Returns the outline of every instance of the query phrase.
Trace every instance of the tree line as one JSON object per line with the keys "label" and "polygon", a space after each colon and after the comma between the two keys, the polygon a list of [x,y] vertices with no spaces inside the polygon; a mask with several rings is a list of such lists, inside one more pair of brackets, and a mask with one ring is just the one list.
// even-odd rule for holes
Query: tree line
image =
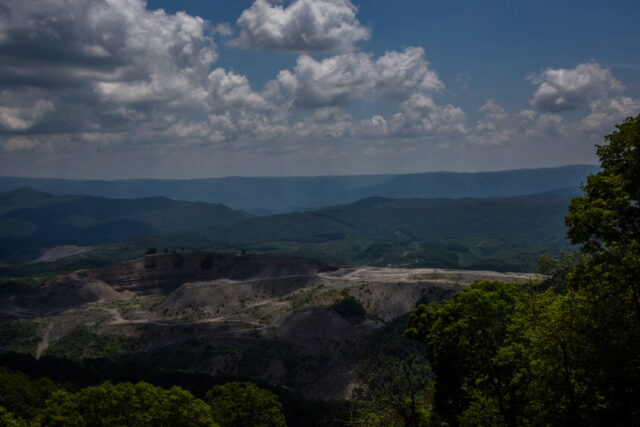
{"label": "tree line", "polygon": [[201,399],[195,397],[188,391],[176,385],[168,389],[142,381],[136,383],[124,382],[114,384],[109,381],[72,391],[57,385],[47,378],[31,379],[25,374],[0,367],[0,425],[12,427],[41,426],[84,426],[88,427],[125,426],[129,427],[146,426],[173,426],[232,427],[248,425],[270,427],[286,426],[281,403],[276,395],[250,382],[232,382],[215,386]]}

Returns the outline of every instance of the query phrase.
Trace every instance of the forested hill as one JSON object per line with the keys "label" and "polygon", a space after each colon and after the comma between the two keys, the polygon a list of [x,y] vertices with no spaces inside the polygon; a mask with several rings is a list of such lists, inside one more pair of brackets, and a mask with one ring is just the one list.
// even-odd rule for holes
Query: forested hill
{"label": "forested hill", "polygon": [[122,241],[136,236],[155,235],[166,235],[193,232],[208,226],[222,226],[234,223],[249,216],[247,213],[233,210],[220,204],[176,201],[161,197],[134,199],[113,199],[75,195],[57,196],[27,188],[23,188],[0,194],[0,259],[7,261],[13,259],[22,261],[48,247],[67,244],[80,245],[96,245]]}
{"label": "forested hill", "polygon": [[552,168],[524,169],[495,172],[463,173],[439,172],[408,174],[302,177],[232,177],[211,179],[169,180],[142,179],[109,181],[32,178],[0,177],[0,191],[7,191],[22,187],[28,187],[58,195],[65,194],[80,194],[116,198],[136,198],[162,196],[177,200],[200,201],[223,204],[235,209],[249,210],[259,213],[280,213],[293,210],[310,209],[352,202],[369,197],[410,198],[427,198],[500,197],[560,191],[574,195],[590,173],[596,172],[599,168],[592,165],[574,165]]}
{"label": "forested hill", "polygon": [[526,241],[542,241],[563,237],[565,232],[563,220],[570,198],[565,196],[549,195],[532,195],[515,197],[472,199],[405,199],[367,198],[351,204],[328,207],[313,211],[284,214],[265,217],[252,217],[224,227],[212,227],[203,233],[211,239],[233,243],[286,240],[296,241],[315,240],[319,241],[349,238],[362,238],[379,241],[420,241],[438,239],[478,237],[516,239]]}
{"label": "forested hill", "polygon": [[[310,211],[266,216],[255,216],[220,205],[200,202],[181,202],[159,197],[138,199],[111,199],[88,196],[56,196],[31,189],[21,189],[0,194],[0,261],[13,264],[40,259],[48,250],[67,245],[98,247],[116,243],[126,243],[118,257],[125,256],[123,251],[131,251],[130,256],[138,256],[149,247],[195,250],[209,249],[234,250],[246,249],[259,252],[319,257],[342,263],[362,263],[377,265],[416,263],[421,266],[435,265],[456,268],[477,267],[476,262],[485,259],[493,260],[492,268],[504,271],[533,271],[541,247],[566,246],[564,217],[571,197],[551,194],[479,199],[393,199],[376,197]],[[502,260],[509,259],[509,264],[495,264],[496,257]],[[517,256],[513,255],[523,249],[527,255]]]}

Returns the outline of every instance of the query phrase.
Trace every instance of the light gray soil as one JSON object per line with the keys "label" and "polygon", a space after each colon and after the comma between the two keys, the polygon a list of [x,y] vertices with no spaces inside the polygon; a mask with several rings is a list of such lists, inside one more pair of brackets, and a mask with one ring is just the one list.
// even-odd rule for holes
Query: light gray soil
{"label": "light gray soil", "polygon": [[62,245],[53,247],[47,250],[37,259],[33,262],[41,262],[52,261],[72,256],[81,254],[90,250],[94,248],[90,247],[82,247],[71,245]]}

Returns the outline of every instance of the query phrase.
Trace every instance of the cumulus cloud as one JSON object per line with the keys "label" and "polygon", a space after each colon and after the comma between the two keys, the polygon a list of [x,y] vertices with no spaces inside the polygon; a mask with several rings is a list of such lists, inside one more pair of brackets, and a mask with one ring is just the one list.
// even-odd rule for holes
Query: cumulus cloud
{"label": "cumulus cloud", "polygon": [[408,47],[403,52],[393,51],[387,52],[376,61],[374,65],[376,76],[376,88],[386,94],[403,96],[418,91],[436,91],[444,89],[444,85],[435,72],[429,68],[429,64],[426,60],[424,50],[420,47]]}
{"label": "cumulus cloud", "polygon": [[43,95],[29,114],[5,104],[6,97],[0,99],[5,130],[24,131],[38,125],[40,132],[64,133],[90,131],[126,126],[126,121],[150,119],[154,110],[196,110],[206,105],[208,94],[201,88],[218,53],[206,20],[183,13],[168,14],[160,10],[148,11],[143,0],[53,0],[45,2],[27,2],[19,0],[7,0],[0,15],[0,26],[4,35],[0,38],[0,85],[22,95],[36,91]]}
{"label": "cumulus cloud", "polygon": [[380,115],[375,115],[368,119],[361,120],[359,124],[359,130],[361,134],[376,138],[425,139],[429,139],[446,136],[455,138],[459,136],[466,135],[468,131],[466,125],[467,117],[463,110],[450,104],[439,105],[430,97],[423,94],[413,94],[399,105],[398,112],[386,119]]}
{"label": "cumulus cloud", "polygon": [[563,117],[555,113],[542,113],[532,110],[522,110],[518,112],[509,112],[494,99],[488,99],[480,109],[481,116],[476,125],[468,134],[467,141],[480,145],[497,147],[510,143],[522,142],[523,140],[547,138],[565,134],[566,129]]}
{"label": "cumulus cloud", "polygon": [[323,107],[315,110],[313,114],[301,121],[294,124],[293,129],[297,135],[301,137],[317,139],[340,138],[353,135],[356,130],[354,121],[351,116],[340,109],[335,107]]}
{"label": "cumulus cloud", "polygon": [[356,8],[347,0],[296,0],[282,4],[258,0],[239,17],[236,42],[246,47],[325,53],[318,58],[303,52],[292,68],[280,71],[260,89],[255,88],[244,74],[217,65],[218,51],[213,37],[232,37],[234,29],[227,24],[216,25],[189,14],[147,10],[144,0],[51,0],[44,2],[4,0],[0,16],[0,148],[5,154],[0,166],[10,164],[9,156],[26,158],[37,150],[54,150],[69,158],[84,149],[96,153],[95,145],[120,153],[152,153],[158,158],[179,158],[181,150],[248,154],[281,153],[287,158],[308,155],[328,156],[366,146],[368,154],[379,155],[419,146],[415,141],[432,141],[430,146],[501,147],[514,143],[556,144],[566,140],[597,142],[619,121],[640,111],[640,101],[626,95],[623,84],[596,62],[581,64],[571,69],[546,69],[527,78],[534,84],[529,108],[513,112],[491,99],[480,108],[473,124],[461,108],[438,99],[446,91],[443,81],[431,67],[421,47],[411,47],[377,56],[354,49],[370,32],[355,19]]}
{"label": "cumulus cloud", "polygon": [[19,0],[9,0],[3,5],[7,13],[0,14],[0,26],[6,35],[0,43],[0,54],[3,59],[0,74],[2,81],[9,81],[13,84],[47,87],[63,85],[74,87],[99,81],[109,82],[142,80],[152,76],[151,80],[167,68],[192,73],[207,67],[217,56],[215,45],[208,31],[208,25],[203,19],[182,13],[172,15],[159,11],[147,11],[142,0],[100,0],[89,2],[78,0],[53,0],[45,2],[27,2]]}
{"label": "cumulus cloud", "polygon": [[[494,99],[488,99],[480,109],[481,117],[478,121],[472,134],[470,134],[468,139],[472,142],[484,145],[501,145],[509,141],[513,136],[517,128],[516,126],[512,126],[512,116]],[[530,118],[531,114],[525,116]],[[533,115],[537,114],[533,111]]]}
{"label": "cumulus cloud", "polygon": [[261,110],[267,109],[271,107],[262,95],[254,91],[250,86],[248,79],[243,75],[237,74],[231,71],[227,71],[222,68],[217,68],[208,75],[208,85],[207,86],[209,95],[212,99],[212,110],[224,110],[238,108],[249,108]]}
{"label": "cumulus cloud", "polygon": [[[0,20],[0,133],[23,133],[37,130],[40,135],[48,134],[67,135],[76,134],[79,142],[84,141],[80,134],[102,134],[107,142],[117,140],[141,143],[147,141],[192,141],[199,138],[204,142],[220,142],[231,137],[226,133],[244,129],[250,135],[264,129],[268,120],[279,126],[279,115],[269,111],[273,107],[263,95],[253,90],[245,76],[219,68],[212,69],[218,55],[213,36],[217,34],[229,35],[232,29],[223,23],[215,26],[200,18],[181,12],[169,14],[161,10],[150,11],[143,0],[52,0],[45,2],[27,2],[20,0],[6,0]],[[207,117],[237,109],[230,119],[243,122],[224,127]],[[11,147],[26,146],[12,142]]]}
{"label": "cumulus cloud", "polygon": [[[475,144],[490,146],[501,146],[509,143],[525,141],[548,144],[552,141],[588,141],[589,145],[601,140],[603,135],[611,131],[614,125],[630,115],[636,115],[640,110],[640,101],[624,95],[625,86],[613,76],[610,69],[605,68],[594,62],[579,64],[574,69],[555,69],[549,68],[538,74],[532,74],[527,78],[538,87],[529,102],[534,109],[511,112],[502,107],[496,100],[490,99],[480,108],[480,118],[466,140]],[[567,110],[587,110],[582,115],[570,114],[562,114]]]}
{"label": "cumulus cloud", "polygon": [[363,96],[390,96],[403,98],[413,93],[443,90],[444,85],[435,72],[430,69],[422,48],[418,47],[410,47],[401,52],[389,52],[375,60],[366,53],[353,53],[334,56],[318,61],[307,55],[301,55],[298,59],[293,71],[283,70],[278,74],[277,81],[282,89],[290,96],[295,105],[307,108],[343,105]]}
{"label": "cumulus cloud", "polygon": [[615,124],[620,122],[627,117],[637,115],[640,111],[640,100],[625,96],[618,96],[618,97],[598,99],[590,102],[590,114],[582,119],[580,123],[580,129],[585,132],[598,132],[607,129],[611,130]]}
{"label": "cumulus cloud", "polygon": [[294,71],[284,70],[277,75],[277,81],[281,87],[294,101],[297,106],[312,108],[320,106],[343,105],[352,101],[368,90],[373,88],[375,84],[375,75],[369,55],[362,53],[330,57],[318,62],[310,56],[304,55],[298,57]]}
{"label": "cumulus cloud", "polygon": [[464,134],[466,130],[465,126],[466,116],[462,109],[449,104],[442,106],[436,104],[432,98],[422,94],[413,94],[405,101],[400,104],[398,113],[394,114],[391,119],[387,124],[387,134],[404,137],[416,137],[431,136],[455,133]]}
{"label": "cumulus cloud", "polygon": [[301,52],[328,51],[350,51],[354,49],[354,44],[362,40],[367,40],[370,36],[370,31],[359,23],[356,17],[357,8],[348,0],[296,0],[285,7],[281,5],[274,4],[266,0],[256,0],[249,9],[245,10],[237,21],[240,31],[239,36],[234,43],[240,46],[256,49],[262,49]]}
{"label": "cumulus cloud", "polygon": [[[278,49],[340,51],[319,61],[303,53],[292,70],[283,70],[261,90],[254,89],[246,76],[215,65],[218,55],[214,36],[230,37],[233,28],[223,23],[217,25],[182,12],[170,14],[160,10],[148,10],[143,0],[52,0],[42,3],[7,0],[0,18],[0,144],[5,151],[15,152],[50,147],[70,151],[82,146],[121,147],[125,150],[142,150],[151,145],[155,153],[189,147],[234,143],[237,148],[265,141],[301,141],[359,139],[373,135],[383,138],[414,138],[463,129],[461,110],[449,105],[437,105],[431,96],[445,86],[430,66],[421,47],[412,47],[378,56],[351,51],[357,41],[366,39],[370,32],[355,19],[356,9],[348,0],[296,0],[284,6],[258,1],[240,17],[240,37],[235,41],[251,45],[250,36],[277,27],[278,32],[258,38]],[[359,99],[375,100],[383,97],[399,104],[397,115],[375,116],[367,120],[356,119],[342,108]],[[260,28],[251,25],[251,16],[264,13],[269,16]]]}
{"label": "cumulus cloud", "polygon": [[549,68],[540,73],[530,75],[528,79],[539,87],[529,101],[531,106],[541,111],[556,112],[568,110],[574,110],[588,105],[590,100],[609,96],[624,90],[624,85],[612,75],[610,69],[603,68],[598,63],[592,62],[579,65],[573,69],[555,69]]}

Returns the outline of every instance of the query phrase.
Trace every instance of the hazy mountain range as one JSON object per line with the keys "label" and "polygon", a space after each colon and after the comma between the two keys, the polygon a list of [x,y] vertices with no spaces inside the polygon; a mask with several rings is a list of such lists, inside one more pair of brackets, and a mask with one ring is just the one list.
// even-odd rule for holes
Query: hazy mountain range
{"label": "hazy mountain range", "polygon": [[166,180],[144,179],[108,181],[37,178],[0,177],[0,191],[7,191],[23,187],[28,187],[56,195],[78,194],[114,198],[167,197],[174,200],[199,201],[223,204],[234,209],[246,210],[258,214],[268,214],[310,209],[353,202],[368,197],[409,198],[428,198],[499,197],[543,193],[555,193],[567,195],[579,195],[581,185],[589,174],[598,170],[598,165],[573,165],[554,168],[526,169],[491,172],[468,173],[436,172],[411,174],[343,176],[297,177],[236,177],[183,180]]}

